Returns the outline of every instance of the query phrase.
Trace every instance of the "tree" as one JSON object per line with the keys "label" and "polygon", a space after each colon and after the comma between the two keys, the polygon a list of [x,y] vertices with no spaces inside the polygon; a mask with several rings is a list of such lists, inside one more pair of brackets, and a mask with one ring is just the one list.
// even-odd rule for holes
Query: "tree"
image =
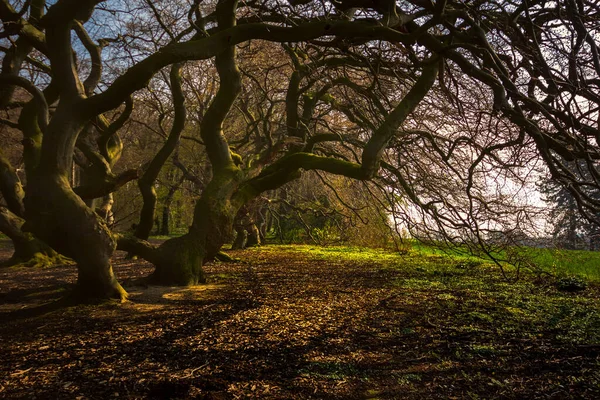
{"label": "tree", "polygon": [[[372,180],[397,192],[397,199],[416,205],[423,224],[410,226],[417,232],[437,231],[446,240],[470,239],[484,246],[486,234],[501,229],[519,229],[526,219],[526,205],[514,200],[518,189],[509,197],[497,186],[525,186],[529,161],[542,160],[554,178],[564,183],[573,194],[581,211],[588,217],[600,204],[584,190],[600,181],[595,167],[600,137],[597,120],[600,65],[597,42],[599,10],[595,3],[586,1],[473,3],[409,1],[405,3],[345,0],[332,6],[318,2],[244,2],[224,0],[213,3],[194,2],[174,32],[162,18],[167,6],[181,11],[180,4],[140,2],[157,23],[120,40],[128,68],[111,68],[111,75],[102,81],[102,38],[90,41],[85,27],[103,0],[58,0],[41,19],[26,19],[33,11],[29,2],[23,10],[6,0],[0,1],[3,36],[23,41],[50,62],[36,66],[49,83],[17,76],[8,68],[0,77],[3,87],[21,86],[33,97],[22,109],[20,128],[32,145],[25,197],[25,228],[78,263],[77,295],[86,297],[123,299],[126,295],[111,271],[110,258],[116,246],[135,252],[155,264],[154,281],[169,284],[192,284],[203,281],[202,264],[229,241],[237,211],[266,191],[275,189],[297,178],[305,170],[317,170],[362,181]],[[135,176],[130,173],[113,174],[107,141],[100,147],[97,178],[82,187],[72,187],[69,178],[77,140],[93,122],[104,138],[120,126],[102,122],[108,113],[115,113],[161,69],[178,63],[213,59],[220,85],[197,126],[211,167],[211,175],[196,204],[190,231],[155,248],[144,241],[113,234],[105,222],[84,200],[106,197]],[[272,118],[286,121],[282,129],[256,131],[266,139],[243,156],[232,151],[229,140],[236,137],[236,110],[248,108],[237,101],[245,83],[237,47],[250,42],[282,43],[290,62],[281,70],[289,77],[280,97],[254,98],[255,104],[276,100]],[[88,78],[81,79],[82,65],[70,37],[73,29],[90,57]],[[591,176],[583,180],[567,171],[566,160],[582,159]]]}
{"label": "tree", "polygon": [[[30,233],[22,231],[25,213],[23,185],[19,176],[7,157],[0,150],[0,192],[6,203],[6,207],[0,207],[0,230],[12,240],[15,250],[13,255],[6,265],[21,264],[32,266],[48,266],[57,263],[70,262],[45,243]],[[30,90],[36,90],[30,83],[18,76],[25,62],[36,63],[30,56],[34,46],[25,39],[19,38],[6,49],[2,64],[1,78],[10,83],[0,88],[0,106],[9,108],[12,97],[22,97],[16,89],[20,84]],[[40,139],[33,130],[25,130],[29,133],[24,139],[24,152],[25,168],[30,170],[36,156],[35,144]],[[43,1],[33,1],[28,6],[29,12],[28,24],[36,24],[43,14]],[[27,125],[27,116],[34,110],[30,107],[21,114],[21,119],[18,124],[7,119],[2,122],[12,129]],[[39,97],[35,101],[44,102]]]}
{"label": "tree", "polygon": [[143,204],[138,225],[135,234],[137,238],[147,240],[150,234],[153,225],[157,199],[154,185],[163,166],[176,148],[185,125],[186,113],[182,89],[180,71],[182,65],[176,64],[171,68],[170,82],[173,95],[174,118],[172,124],[168,137],[164,144],[156,154],[149,164],[141,178],[138,181],[138,185],[142,194],[143,200]]}
{"label": "tree", "polygon": [[[586,248],[590,250],[598,250],[598,241],[600,237],[600,227],[597,221],[591,221],[583,217],[579,210],[578,204],[576,199],[568,189],[564,187],[558,182],[547,177],[540,183],[540,191],[544,196],[544,200],[550,204],[550,221],[553,226],[552,234],[555,242],[558,246],[568,249],[579,249]],[[575,175],[583,174],[590,175],[584,164],[570,162],[568,165],[571,172]],[[599,194],[595,189],[592,193],[585,193],[592,198],[598,198]],[[589,175],[585,178],[590,179]],[[598,215],[596,212],[596,219]]]}

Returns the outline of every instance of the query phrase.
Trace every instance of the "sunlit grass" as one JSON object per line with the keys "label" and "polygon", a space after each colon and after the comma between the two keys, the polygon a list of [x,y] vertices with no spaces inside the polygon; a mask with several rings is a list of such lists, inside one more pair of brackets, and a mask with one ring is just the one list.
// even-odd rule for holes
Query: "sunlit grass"
{"label": "sunlit grass", "polygon": [[[445,274],[456,275],[475,268],[494,269],[499,269],[491,260],[474,256],[458,248],[445,250],[417,242],[411,242],[408,251],[401,252],[352,246],[331,246],[325,247],[310,245],[275,245],[259,247],[256,251],[273,251],[282,250],[308,253],[313,257],[334,261],[355,262],[362,262],[375,261],[386,266],[392,266],[396,264],[402,264],[404,268],[412,268],[438,274]],[[593,282],[600,282],[600,252],[551,249],[525,248],[519,252],[529,258],[528,268],[520,272],[538,274],[543,271],[557,278],[569,276],[577,276]],[[505,264],[505,270],[510,274],[514,274],[514,269]]]}
{"label": "sunlit grass", "polygon": [[[577,252],[528,249],[542,261],[546,258],[563,269],[555,269],[553,276],[544,276],[542,280],[536,271],[523,270],[519,280],[507,280],[495,263],[471,256],[449,254],[422,245],[413,247],[407,254],[383,250],[346,246],[322,247],[306,245],[269,245],[251,250],[264,254],[267,259],[270,252],[299,253],[308,259],[326,261],[343,269],[353,264],[383,272],[391,286],[403,293],[402,303],[420,308],[425,303],[433,325],[450,326],[457,332],[499,333],[537,336],[541,332],[557,330],[567,332],[561,339],[575,344],[590,343],[600,343],[600,311],[597,298],[590,292],[582,291],[582,295],[561,291],[557,283],[563,275],[577,275],[596,280],[599,274],[586,274],[579,260],[585,260],[591,268],[594,259],[600,260],[596,253],[581,251]],[[461,356],[467,359],[492,356],[503,351],[492,343],[476,344]],[[451,319],[439,317],[447,314],[452,315]],[[524,326],[530,327],[527,333],[522,330]],[[555,254],[562,258],[550,259]],[[568,259],[565,255],[577,256]]]}
{"label": "sunlit grass", "polygon": [[577,275],[592,281],[600,281],[600,252],[596,251],[575,250],[553,249],[544,249],[528,248],[523,250],[525,254],[529,255],[537,267],[547,272],[557,276]]}

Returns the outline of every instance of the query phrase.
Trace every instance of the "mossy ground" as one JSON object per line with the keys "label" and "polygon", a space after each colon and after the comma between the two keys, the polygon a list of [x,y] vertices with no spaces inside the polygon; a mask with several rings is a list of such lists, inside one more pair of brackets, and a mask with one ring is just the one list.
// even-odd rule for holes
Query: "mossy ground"
{"label": "mossy ground", "polygon": [[9,312],[62,296],[64,285],[75,280],[75,268],[0,271],[1,341],[0,398],[191,398],[354,398],[358,399],[487,398],[600,398],[600,288],[592,281],[583,292],[560,292],[553,277],[524,274],[518,282],[507,282],[493,265],[470,258],[415,251],[403,255],[348,247],[322,248],[307,246],[266,246],[228,253],[240,261],[207,264],[208,285],[180,288],[139,286],[139,279],[153,269],[145,263],[117,258],[114,271],[130,293],[131,301],[122,305],[79,306],[21,319]]}

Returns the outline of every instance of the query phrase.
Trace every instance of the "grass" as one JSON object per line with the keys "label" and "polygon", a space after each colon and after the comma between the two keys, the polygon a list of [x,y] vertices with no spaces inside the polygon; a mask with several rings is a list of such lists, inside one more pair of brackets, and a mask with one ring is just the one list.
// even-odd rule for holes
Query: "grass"
{"label": "grass", "polygon": [[[462,331],[489,331],[510,333],[521,331],[524,326],[532,326],[531,331],[568,331],[559,338],[575,344],[594,342],[600,344],[600,309],[597,299],[558,290],[561,275],[581,276],[588,280],[594,287],[598,286],[600,262],[600,253],[580,251],[554,251],[543,249],[529,249],[537,260],[549,260],[552,255],[557,253],[563,257],[552,261],[554,271],[547,267],[549,272],[556,272],[556,277],[541,279],[533,272],[524,271],[521,279],[515,282],[505,280],[495,264],[472,256],[445,254],[436,249],[420,246],[406,254],[400,254],[384,250],[347,246],[322,247],[305,245],[264,246],[254,250],[260,253],[279,252],[299,252],[312,259],[328,261],[343,268],[348,264],[375,265],[382,272],[389,271],[398,273],[392,284],[399,289],[434,297],[440,309],[450,309],[454,315],[454,321],[443,321],[444,325],[459,325]],[[472,348],[468,357],[486,352],[491,354],[495,352],[494,348],[484,345]],[[478,306],[473,308],[474,300],[465,301],[464,297],[477,298]],[[586,264],[574,262],[576,260],[586,260]]]}
{"label": "grass", "polygon": [[[600,251],[572,250],[549,248],[537,248],[525,247],[517,250],[518,254],[526,258],[530,267],[532,267],[532,272],[536,273],[543,271],[559,278],[573,276],[577,276],[590,281],[600,282]],[[460,257],[466,260],[477,260],[484,263],[490,261],[488,260],[470,256],[465,252],[461,252],[459,248],[445,251],[420,243],[413,243],[412,247],[417,253],[422,254],[441,255],[445,254],[455,257]]]}
{"label": "grass", "polygon": [[523,253],[531,257],[536,266],[545,271],[557,276],[567,276],[571,275],[580,276],[592,281],[600,282],[600,252],[596,251],[553,249],[546,249],[526,248]]}
{"label": "grass", "polygon": [[[405,322],[379,334],[384,341],[402,337],[401,342],[424,334],[423,326],[439,332],[441,346],[420,355],[437,361],[436,368],[441,372],[446,364],[454,380],[470,387],[471,391],[462,394],[468,398],[481,398],[482,387],[509,396],[516,384],[513,380],[524,380],[518,374],[501,372],[503,368],[522,358],[530,361],[529,369],[536,369],[543,362],[547,371],[557,365],[559,378],[550,379],[545,390],[560,392],[564,385],[576,387],[583,384],[600,389],[600,374],[592,372],[594,368],[581,366],[580,373],[570,373],[560,370],[562,363],[556,354],[571,351],[595,351],[600,345],[600,304],[598,300],[600,253],[580,251],[560,251],[544,249],[528,249],[530,255],[538,267],[550,272],[552,276],[539,274],[532,270],[523,271],[518,281],[507,281],[494,263],[462,253],[449,253],[420,244],[403,254],[383,250],[348,246],[322,247],[305,245],[265,246],[257,250],[257,256],[269,259],[269,253],[299,253],[308,259],[323,261],[342,270],[364,268],[365,278],[388,280],[392,295],[378,303],[391,312],[398,313],[396,318]],[[350,376],[367,380],[373,378],[362,371],[354,371],[351,365],[325,363],[311,366],[302,372],[316,378],[342,381]],[[396,388],[411,391],[423,387],[421,370],[409,368],[394,374]],[[559,282],[563,276],[579,276],[589,281],[587,288],[579,293],[561,292]],[[365,398],[389,398],[389,394],[373,389],[365,393]],[[577,353],[564,358],[578,363],[582,356]],[[475,365],[484,366],[481,370],[476,370]],[[446,345],[450,350],[441,350]]]}
{"label": "grass", "polygon": [[[490,260],[474,256],[456,249],[444,250],[413,241],[407,254],[397,253],[382,249],[375,249],[352,246],[337,246],[323,247],[307,245],[280,245],[279,248],[297,251],[309,251],[313,256],[331,260],[342,260],[360,262],[376,261],[380,263],[389,264],[401,262],[405,264],[414,264],[413,267],[428,270],[432,265],[436,265],[437,274],[447,273],[440,269],[440,265],[467,270],[478,267],[491,268],[496,268]],[[573,276],[582,278],[591,282],[600,282],[600,252],[580,250],[549,249],[537,248],[525,248],[520,250],[520,254],[528,258],[533,273],[546,272],[557,278],[561,278]],[[416,256],[420,257],[417,263],[411,261]],[[508,271],[512,271],[511,267],[506,267]]]}
{"label": "grass", "polygon": [[[571,250],[542,248],[525,248],[518,250],[520,254],[527,257],[530,265],[534,268],[535,272],[543,271],[557,277],[565,277],[576,276],[592,282],[600,282],[600,251]],[[291,245],[276,245],[283,249],[296,249],[293,251],[311,251],[313,255],[323,257],[323,259],[351,259],[358,262],[362,261],[375,260],[388,263],[404,259],[404,255],[381,249],[374,249],[352,246],[336,246],[322,247],[311,245]],[[416,241],[406,240],[406,246],[409,254],[424,256],[426,260],[421,267],[426,269],[428,264],[442,262],[452,264],[462,264],[466,267],[491,264],[489,260],[470,255],[467,251],[461,251],[460,247],[444,250]],[[165,240],[182,235],[180,232],[169,236],[159,235],[151,236],[151,239],[160,240]],[[229,246],[223,247],[226,251]],[[510,266],[506,269],[511,270]]]}
{"label": "grass", "polygon": [[479,267],[485,269],[494,268],[493,264],[477,257],[461,254],[448,254],[434,248],[421,245],[406,253],[399,253],[381,249],[376,249],[352,246],[335,246],[323,247],[307,245],[277,245],[275,246],[264,246],[256,249],[256,251],[289,251],[307,253],[313,258],[341,263],[353,262],[358,263],[374,263],[380,265],[380,268],[396,268],[400,266],[406,271],[436,276],[442,278],[467,274],[471,270]]}

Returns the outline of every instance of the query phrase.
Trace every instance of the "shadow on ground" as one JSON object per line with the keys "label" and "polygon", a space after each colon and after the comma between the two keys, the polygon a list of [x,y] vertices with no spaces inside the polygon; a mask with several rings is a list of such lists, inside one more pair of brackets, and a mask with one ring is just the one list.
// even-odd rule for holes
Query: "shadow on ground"
{"label": "shadow on ground", "polygon": [[[596,398],[600,393],[599,347],[592,343],[576,343],[562,339],[565,327],[552,331],[525,325],[515,328],[507,322],[488,320],[484,316],[502,309],[502,300],[491,293],[435,284],[401,269],[384,268],[380,265],[318,260],[296,252],[241,251],[234,253],[243,262],[207,264],[208,285],[182,289],[125,285],[132,299],[124,305],[79,306],[62,309],[35,318],[5,319],[0,327],[2,346],[0,353],[0,398],[104,398],[195,398],[218,399],[241,398],[386,398]],[[0,309],[35,305],[59,297],[61,290],[75,280],[75,268],[59,268],[39,271],[27,270],[0,271]],[[151,272],[151,265],[118,258],[114,269],[122,282],[134,283]],[[596,292],[588,295],[590,301],[597,309]],[[412,288],[398,282],[411,282]]]}

